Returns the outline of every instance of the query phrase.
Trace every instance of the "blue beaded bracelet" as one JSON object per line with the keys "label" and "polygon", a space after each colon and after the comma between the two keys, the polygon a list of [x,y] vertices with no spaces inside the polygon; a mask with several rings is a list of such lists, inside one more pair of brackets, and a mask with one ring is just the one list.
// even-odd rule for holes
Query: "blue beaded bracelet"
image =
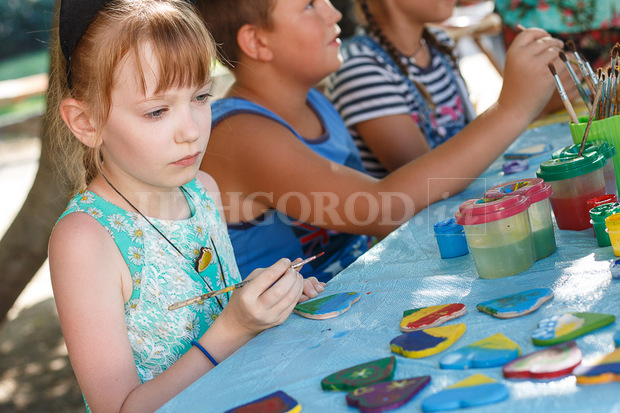
{"label": "blue beaded bracelet", "polygon": [[190,344],[198,348],[210,361],[214,366],[217,366],[218,364],[215,360],[205,348],[195,340],[192,340]]}

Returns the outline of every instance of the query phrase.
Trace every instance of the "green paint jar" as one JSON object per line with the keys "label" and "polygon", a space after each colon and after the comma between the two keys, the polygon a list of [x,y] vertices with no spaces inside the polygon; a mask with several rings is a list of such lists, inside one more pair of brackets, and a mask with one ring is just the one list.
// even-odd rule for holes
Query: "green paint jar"
{"label": "green paint jar", "polygon": [[608,203],[597,206],[591,209],[590,212],[591,221],[599,247],[611,246],[611,241],[608,233],[606,229],[605,219],[613,214],[620,213],[620,203],[616,202],[612,203]]}

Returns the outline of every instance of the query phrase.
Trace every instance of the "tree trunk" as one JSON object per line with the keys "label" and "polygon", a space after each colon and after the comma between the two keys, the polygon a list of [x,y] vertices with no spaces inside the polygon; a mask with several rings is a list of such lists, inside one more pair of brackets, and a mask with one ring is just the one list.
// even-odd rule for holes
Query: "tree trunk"
{"label": "tree trunk", "polygon": [[[50,97],[48,93],[46,112],[41,125],[41,153],[38,171],[31,189],[20,211],[0,242],[0,310],[0,324],[4,321],[8,312],[20,294],[45,261],[47,257],[47,249],[48,241],[52,228],[68,202],[68,188],[64,183],[64,178],[58,175],[52,164],[51,153],[49,146],[51,130],[49,120],[49,112],[56,110],[50,103]],[[52,77],[47,90],[53,90]],[[52,53],[50,67],[55,58]]]}

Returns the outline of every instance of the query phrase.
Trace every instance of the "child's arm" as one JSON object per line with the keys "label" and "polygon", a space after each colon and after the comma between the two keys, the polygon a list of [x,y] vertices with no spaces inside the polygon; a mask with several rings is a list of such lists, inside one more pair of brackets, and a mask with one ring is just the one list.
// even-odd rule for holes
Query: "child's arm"
{"label": "child's arm", "polygon": [[332,162],[318,155],[297,139],[285,128],[268,119],[242,114],[231,117],[214,128],[203,167],[214,176],[222,190],[224,203],[230,207],[226,217],[231,222],[252,220],[269,208],[275,208],[295,218],[318,226],[347,232],[384,236],[428,205],[462,190],[485,170],[525,129],[547,101],[554,89],[553,79],[548,72],[548,63],[558,60],[558,50],[563,44],[541,30],[527,30],[518,36],[508,54],[506,76],[503,90],[498,102],[449,141],[396,171],[380,181],[347,167]]}
{"label": "child's arm", "polygon": [[[97,412],[140,411],[154,411],[212,368],[211,364],[201,352],[193,347],[163,373],[142,385],[136,369],[127,333],[124,310],[124,304],[130,296],[133,286],[128,269],[114,242],[104,228],[86,214],[75,213],[62,218],[53,231],[49,246],[50,269],[57,308],[73,368],[83,393],[92,410]],[[284,259],[268,268],[256,270],[250,276],[254,281],[231,295],[231,299],[220,316],[199,340],[218,362],[223,360],[261,331],[284,321],[298,301],[302,293],[303,283],[301,275],[290,268],[290,260]]]}

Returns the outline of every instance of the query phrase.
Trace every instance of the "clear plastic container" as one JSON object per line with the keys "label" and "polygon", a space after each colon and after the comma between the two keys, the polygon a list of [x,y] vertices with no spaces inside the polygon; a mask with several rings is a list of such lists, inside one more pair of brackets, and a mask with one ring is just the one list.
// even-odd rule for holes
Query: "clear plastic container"
{"label": "clear plastic container", "polygon": [[485,197],[496,198],[502,195],[520,195],[528,197],[531,204],[528,211],[535,251],[536,261],[548,256],[555,252],[557,248],[551,213],[551,207],[549,199],[552,194],[552,190],[550,184],[545,183],[541,178],[528,178],[530,179],[517,180],[505,183],[492,188],[485,192]]}
{"label": "clear plastic container", "polygon": [[558,228],[568,230],[583,230],[591,227],[589,211],[586,204],[589,199],[605,194],[605,184],[603,170],[606,161],[603,156],[595,152],[589,152],[580,157],[562,158],[551,159],[543,162],[537,172],[537,176],[550,184],[552,188],[552,193],[550,200]]}
{"label": "clear plastic container", "polygon": [[456,222],[464,227],[467,242],[480,278],[493,279],[514,275],[525,271],[531,267],[535,260],[535,254],[528,212],[530,202],[528,198],[520,195],[512,195],[497,199],[468,200],[462,204],[456,214]]}

